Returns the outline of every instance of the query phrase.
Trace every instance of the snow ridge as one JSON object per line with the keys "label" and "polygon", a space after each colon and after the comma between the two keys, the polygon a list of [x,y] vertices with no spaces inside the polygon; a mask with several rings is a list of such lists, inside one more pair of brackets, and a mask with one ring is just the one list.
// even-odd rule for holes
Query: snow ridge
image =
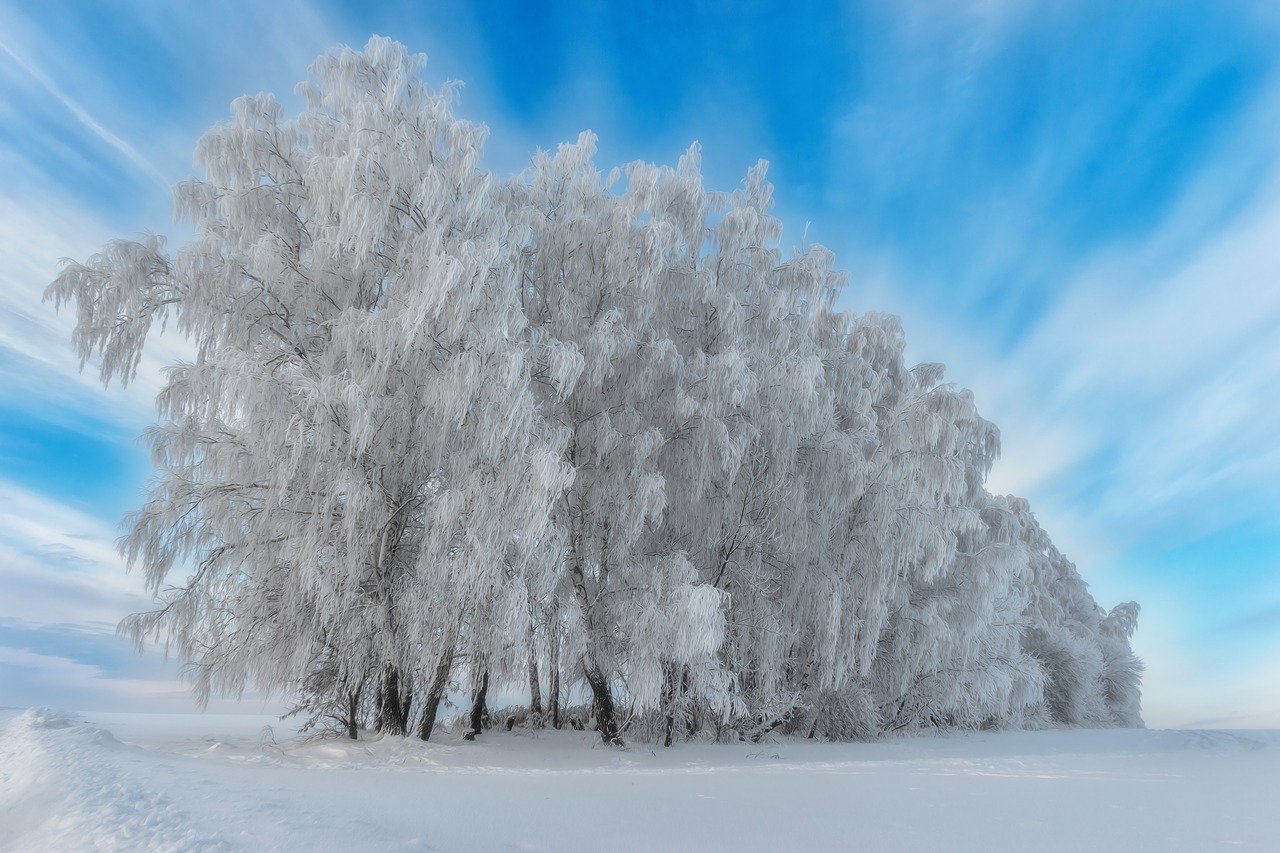
{"label": "snow ridge", "polygon": [[197,832],[190,817],[167,796],[140,783],[127,765],[143,762],[140,749],[120,743],[110,732],[86,723],[68,713],[47,708],[33,708],[7,721],[0,730],[0,843],[0,850],[192,851],[216,851],[232,849],[215,837]]}

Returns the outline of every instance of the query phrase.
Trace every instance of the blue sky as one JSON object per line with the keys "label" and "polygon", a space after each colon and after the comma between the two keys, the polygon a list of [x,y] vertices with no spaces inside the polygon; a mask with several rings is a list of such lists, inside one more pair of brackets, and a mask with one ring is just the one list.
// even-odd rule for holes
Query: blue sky
{"label": "blue sky", "polygon": [[108,239],[151,231],[173,235],[169,186],[190,174],[193,143],[244,92],[290,94],[315,56],[336,43],[360,46],[375,32],[429,54],[428,81],[465,80],[459,112],[492,128],[486,165],[506,175],[520,170],[533,152],[596,130],[602,167],[637,159],[670,163],[698,139],[709,184],[729,190],[758,158],[769,159],[786,243],[823,242],[852,276],[842,307],[902,314],[913,359],[946,362],[950,379],[975,391],[981,410],[1002,428],[1004,453],[989,486],[1025,496],[1105,607],[1134,598],[1144,606],[1135,645],[1147,662],[1145,713],[1149,726],[1280,726],[1280,200],[1280,15],[1269,2],[976,2],[535,4],[496,2],[15,2],[0,0],[0,502],[0,705],[51,704],[82,708],[185,710],[195,707],[159,654],[140,657],[111,631],[121,615],[148,606],[138,576],[126,575],[112,545],[120,516],[138,503],[148,463],[135,438],[150,421],[158,368],[182,348],[169,341],[149,355],[135,387],[104,390],[79,370],[68,343],[70,323],[39,300],[61,257],[85,258]]}

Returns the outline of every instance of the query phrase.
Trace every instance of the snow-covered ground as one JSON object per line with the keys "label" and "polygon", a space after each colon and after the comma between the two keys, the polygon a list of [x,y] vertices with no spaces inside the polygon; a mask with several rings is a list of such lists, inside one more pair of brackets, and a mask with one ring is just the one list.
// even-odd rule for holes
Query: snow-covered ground
{"label": "snow-covered ground", "polygon": [[486,732],[475,744],[443,731],[432,744],[397,738],[378,740],[301,739],[275,717],[74,713],[40,710],[0,712],[0,850],[583,850],[852,850],[1145,850],[1280,849],[1280,731],[1063,731],[965,734],[864,744],[826,744],[780,740],[758,745],[684,744],[668,749],[637,744],[625,750],[601,748],[589,732]]}

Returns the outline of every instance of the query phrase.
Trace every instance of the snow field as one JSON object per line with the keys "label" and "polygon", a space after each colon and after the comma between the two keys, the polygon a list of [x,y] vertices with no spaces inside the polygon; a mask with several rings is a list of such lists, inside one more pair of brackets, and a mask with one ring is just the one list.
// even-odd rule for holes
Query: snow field
{"label": "snow field", "polygon": [[1280,835],[1280,732],[1077,730],[989,733],[890,740],[871,744],[823,744],[780,739],[759,745],[682,744],[668,750],[636,743],[624,751],[599,747],[594,732],[487,732],[474,744],[442,731],[431,744],[397,737],[354,741],[296,737],[274,717],[75,714],[39,709],[0,717],[0,850],[208,851],[263,850],[736,850],[1273,850]]}

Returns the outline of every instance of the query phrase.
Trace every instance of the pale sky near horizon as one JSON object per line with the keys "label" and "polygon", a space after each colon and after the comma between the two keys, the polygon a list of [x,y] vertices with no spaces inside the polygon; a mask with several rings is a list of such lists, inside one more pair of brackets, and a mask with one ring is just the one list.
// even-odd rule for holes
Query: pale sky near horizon
{"label": "pale sky near horizon", "polygon": [[981,411],[1001,428],[1004,451],[988,488],[1023,495],[1105,608],[1132,598],[1143,606],[1134,646],[1148,664],[1143,708],[1149,727],[1280,727],[1280,155],[1280,9],[1266,2],[960,2],[760,3],[307,2],[190,4],[148,1],[0,3],[0,706],[41,704],[83,709],[188,710],[195,706],[159,653],[137,656],[113,625],[149,600],[112,548],[121,515],[139,503],[148,461],[136,438],[149,423],[165,349],[152,353],[136,386],[103,390],[70,353],[70,314],[57,315],[40,298],[63,256],[82,260],[110,239],[150,231],[173,236],[170,186],[191,174],[194,143],[239,94],[274,91],[296,110],[293,88],[318,54],[339,43],[360,47],[376,32],[429,55],[426,81],[465,80],[457,113],[491,127],[485,165],[506,176],[522,169],[531,153],[595,130],[602,169],[637,159],[671,164],[696,139],[710,187],[731,190],[758,158],[768,159],[786,244],[824,243],[851,276],[840,306],[902,315],[913,360],[946,362],[950,380],[974,390]]}

